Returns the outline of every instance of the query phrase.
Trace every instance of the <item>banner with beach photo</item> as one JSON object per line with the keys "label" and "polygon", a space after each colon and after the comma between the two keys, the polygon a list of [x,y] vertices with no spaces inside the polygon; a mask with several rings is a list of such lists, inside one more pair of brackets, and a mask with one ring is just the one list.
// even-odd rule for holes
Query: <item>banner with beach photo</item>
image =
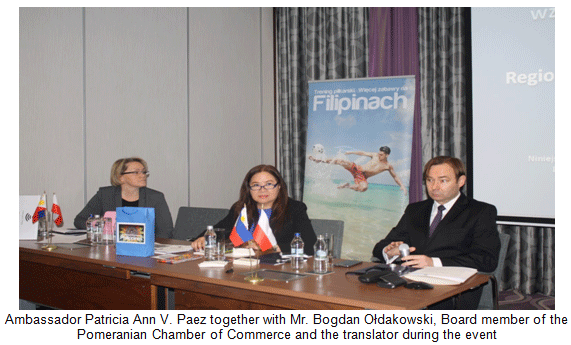
{"label": "banner with beach photo", "polygon": [[408,189],[410,174],[415,86],[414,76],[369,78],[309,82],[309,93],[307,151],[303,200],[307,206],[309,218],[344,220],[342,258],[366,260],[371,259],[373,246],[385,236],[398,222],[408,204]]}

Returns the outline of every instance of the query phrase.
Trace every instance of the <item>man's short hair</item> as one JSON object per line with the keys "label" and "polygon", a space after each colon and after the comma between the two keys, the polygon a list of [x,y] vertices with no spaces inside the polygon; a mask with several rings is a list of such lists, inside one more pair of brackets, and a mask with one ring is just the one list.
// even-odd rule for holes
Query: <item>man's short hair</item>
{"label": "man's short hair", "polygon": [[427,162],[424,168],[423,173],[423,181],[426,181],[427,175],[431,167],[436,165],[447,164],[453,169],[456,176],[457,181],[461,176],[466,175],[466,169],[464,165],[460,159],[454,157],[448,156],[439,156],[433,158]]}
{"label": "man's short hair", "polygon": [[387,146],[384,146],[380,147],[379,151],[386,153],[388,155],[390,155],[391,149]]}

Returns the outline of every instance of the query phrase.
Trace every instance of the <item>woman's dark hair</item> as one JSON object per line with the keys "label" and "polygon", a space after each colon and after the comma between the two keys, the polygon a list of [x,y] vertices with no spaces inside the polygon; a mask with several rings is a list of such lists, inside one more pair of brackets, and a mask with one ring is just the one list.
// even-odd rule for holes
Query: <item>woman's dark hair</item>
{"label": "woman's dark hair", "polygon": [[238,201],[233,205],[234,215],[237,218],[244,205],[246,205],[248,214],[248,222],[249,226],[257,222],[259,218],[259,213],[256,201],[252,198],[249,187],[252,177],[256,174],[262,172],[266,172],[274,176],[278,184],[275,188],[279,188],[277,197],[272,206],[272,212],[270,221],[270,225],[274,233],[279,232],[283,226],[288,200],[287,186],[278,170],[273,165],[258,165],[249,170],[244,179],[240,189],[240,196]]}

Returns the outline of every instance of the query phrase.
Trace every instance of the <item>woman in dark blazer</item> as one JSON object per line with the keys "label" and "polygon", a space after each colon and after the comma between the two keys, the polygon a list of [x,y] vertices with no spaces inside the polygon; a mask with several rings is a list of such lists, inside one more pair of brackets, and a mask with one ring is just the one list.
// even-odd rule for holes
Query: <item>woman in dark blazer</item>
{"label": "woman in dark blazer", "polygon": [[[225,237],[229,236],[242,209],[246,204],[249,228],[252,232],[257,223],[261,212],[268,214],[271,228],[277,243],[275,250],[286,253],[290,253],[290,245],[295,233],[300,233],[304,243],[304,252],[313,256],[313,246],[317,238],[307,214],[307,208],[305,204],[288,197],[287,187],[281,175],[276,168],[270,165],[259,165],[252,168],[246,175],[240,189],[240,198],[230,209],[228,215],[213,227],[225,229]],[[196,251],[204,248],[204,232],[191,244]],[[245,245],[259,249],[256,243],[251,241]]]}
{"label": "woman in dark blazer", "polygon": [[119,159],[113,165],[111,171],[111,182],[112,186],[105,187],[101,187],[96,194],[87,204],[81,212],[75,217],[74,222],[75,227],[83,230],[86,226],[86,221],[90,214],[103,216],[106,211],[115,211],[117,207],[150,207],[155,209],[155,237],[167,238],[171,238],[173,231],[173,223],[170,211],[167,204],[163,193],[146,187],[147,181],[147,177],[149,176],[147,163],[143,159],[136,157]]}

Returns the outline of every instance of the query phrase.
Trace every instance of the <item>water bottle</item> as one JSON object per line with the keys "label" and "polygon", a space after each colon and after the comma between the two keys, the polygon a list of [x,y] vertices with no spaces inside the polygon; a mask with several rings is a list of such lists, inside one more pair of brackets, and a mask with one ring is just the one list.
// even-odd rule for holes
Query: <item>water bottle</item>
{"label": "water bottle", "polygon": [[208,261],[212,261],[216,260],[216,234],[213,229],[213,226],[209,225],[205,234],[205,259]]}
{"label": "water bottle", "polygon": [[92,242],[95,243],[100,243],[102,242],[102,238],[103,224],[100,215],[95,215],[92,221]]}
{"label": "water bottle", "polygon": [[92,228],[93,214],[90,214],[86,222],[86,238],[88,243],[92,243],[93,239],[93,232]]}
{"label": "water bottle", "polygon": [[323,235],[319,235],[316,242],[314,246],[314,273],[326,273],[328,269],[328,247],[324,239]]}
{"label": "water bottle", "polygon": [[304,243],[300,235],[300,233],[295,233],[294,239],[292,240],[291,245],[291,265],[292,269],[296,269],[296,270],[300,269],[303,263],[304,257]]}

